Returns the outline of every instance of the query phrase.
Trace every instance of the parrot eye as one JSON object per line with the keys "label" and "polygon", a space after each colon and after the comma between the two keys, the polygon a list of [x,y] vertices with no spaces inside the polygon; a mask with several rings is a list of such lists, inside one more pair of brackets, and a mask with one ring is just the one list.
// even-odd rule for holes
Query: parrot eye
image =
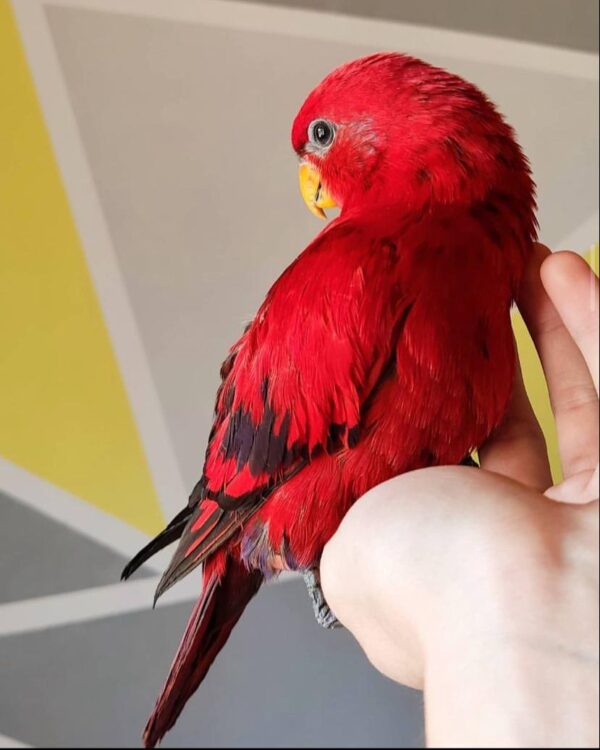
{"label": "parrot eye", "polygon": [[333,141],[335,133],[334,125],[330,122],[322,119],[312,121],[308,128],[308,137],[310,142],[314,145],[322,149],[327,148]]}

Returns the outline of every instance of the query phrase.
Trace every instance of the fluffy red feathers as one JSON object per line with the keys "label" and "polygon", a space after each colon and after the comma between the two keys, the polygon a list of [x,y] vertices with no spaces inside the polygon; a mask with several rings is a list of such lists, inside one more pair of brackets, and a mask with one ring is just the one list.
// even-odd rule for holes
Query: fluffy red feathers
{"label": "fluffy red feathers", "polygon": [[332,195],[343,210],[273,285],[257,315],[225,361],[203,473],[186,509],[125,569],[126,576],[156,550],[181,536],[181,541],[157,594],[204,561],[203,591],[144,737],[153,746],[173,724],[188,697],[195,691],[260,582],[284,568],[306,571],[318,567],[321,552],[351,504],[371,487],[399,473],[427,465],[457,463],[483,442],[502,417],[512,388],[515,358],[509,312],[535,234],[534,189],[527,164],[510,128],[481,91],[456,76],[400,54],[379,54],[349,63],[330,74],[307,98],[292,127],[292,146],[319,176],[319,187]]}

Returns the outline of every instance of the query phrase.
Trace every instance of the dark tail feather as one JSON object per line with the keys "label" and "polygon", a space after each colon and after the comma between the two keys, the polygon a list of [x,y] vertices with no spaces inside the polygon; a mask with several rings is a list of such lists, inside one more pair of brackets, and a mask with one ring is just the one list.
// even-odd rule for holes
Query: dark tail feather
{"label": "dark tail feather", "polygon": [[125,580],[131,576],[141,565],[159,551],[181,537],[188,521],[193,512],[192,508],[186,507],[174,517],[167,527],[152,540],[129,561],[123,570],[121,576],[121,580]]}
{"label": "dark tail feather", "polygon": [[262,575],[256,571],[248,571],[241,562],[229,558],[223,576],[214,573],[213,559],[209,558],[205,563],[202,594],[193,611],[171,667],[170,673],[147,724],[143,737],[145,747],[153,748],[174,724],[187,701],[196,690],[206,675],[215,658],[226,642],[232,630],[249,602],[259,589],[262,582]]}

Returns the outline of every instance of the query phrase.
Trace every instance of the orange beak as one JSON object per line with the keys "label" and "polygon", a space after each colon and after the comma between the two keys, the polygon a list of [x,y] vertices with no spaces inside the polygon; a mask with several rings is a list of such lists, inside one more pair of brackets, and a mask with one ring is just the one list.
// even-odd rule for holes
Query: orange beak
{"label": "orange beak", "polygon": [[315,215],[326,220],[326,215],[323,209],[328,208],[336,207],[337,205],[322,183],[320,174],[316,168],[308,162],[302,162],[299,167],[299,178],[300,192],[309,210]]}

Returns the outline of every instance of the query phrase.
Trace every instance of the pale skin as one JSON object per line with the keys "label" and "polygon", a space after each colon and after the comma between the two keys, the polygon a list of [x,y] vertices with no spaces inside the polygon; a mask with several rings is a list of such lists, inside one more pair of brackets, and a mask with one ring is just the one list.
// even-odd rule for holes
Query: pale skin
{"label": "pale skin", "polygon": [[598,281],[583,260],[572,252],[553,253],[538,244],[521,293],[520,308],[541,357],[557,426],[564,481],[553,487],[543,437],[519,378],[506,420],[480,451],[481,470],[464,467],[429,468],[400,476],[370,491],[353,507],[322,554],[321,577],[325,598],[341,622],[351,631],[375,667],[392,680],[424,690],[427,744],[431,747],[598,747]]}

